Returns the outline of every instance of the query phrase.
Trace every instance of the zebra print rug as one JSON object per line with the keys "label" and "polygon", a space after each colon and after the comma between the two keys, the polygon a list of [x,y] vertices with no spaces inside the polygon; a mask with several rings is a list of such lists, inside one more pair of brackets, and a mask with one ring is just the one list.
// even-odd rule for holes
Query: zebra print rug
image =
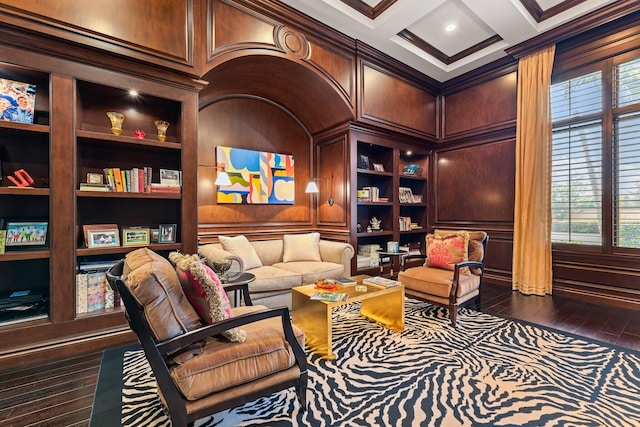
{"label": "zebra print rug", "polygon": [[[407,298],[405,332],[395,333],[359,317],[357,303],[334,309],[334,350],[338,358],[330,363],[308,352],[309,378],[306,410],[302,412],[292,388],[201,420],[196,426],[492,426],[640,426],[640,354],[551,330],[466,309],[461,310],[456,330],[450,326],[445,310]],[[170,426],[157,396],[155,382],[142,350],[125,352],[123,366],[124,386],[122,393],[122,426]]]}

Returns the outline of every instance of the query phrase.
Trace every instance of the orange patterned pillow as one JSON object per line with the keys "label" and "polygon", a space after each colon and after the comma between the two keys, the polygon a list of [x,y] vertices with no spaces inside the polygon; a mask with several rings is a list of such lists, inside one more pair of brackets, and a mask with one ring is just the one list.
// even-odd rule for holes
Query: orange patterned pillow
{"label": "orange patterned pillow", "polygon": [[[427,243],[427,266],[437,268],[451,270],[455,270],[455,264],[468,260],[468,247],[469,237],[467,232],[460,232],[447,235],[434,235],[430,234],[426,237]],[[460,273],[469,274],[468,268],[463,268]]]}

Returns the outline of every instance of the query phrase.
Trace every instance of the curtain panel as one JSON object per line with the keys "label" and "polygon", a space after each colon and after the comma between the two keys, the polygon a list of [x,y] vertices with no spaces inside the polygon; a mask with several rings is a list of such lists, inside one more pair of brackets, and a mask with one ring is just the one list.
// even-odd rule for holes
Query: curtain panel
{"label": "curtain panel", "polygon": [[516,171],[512,289],[528,295],[543,295],[552,293],[551,226],[551,178],[550,174],[552,129],[550,103],[550,85],[555,49],[555,45],[523,57],[519,60],[517,94]]}

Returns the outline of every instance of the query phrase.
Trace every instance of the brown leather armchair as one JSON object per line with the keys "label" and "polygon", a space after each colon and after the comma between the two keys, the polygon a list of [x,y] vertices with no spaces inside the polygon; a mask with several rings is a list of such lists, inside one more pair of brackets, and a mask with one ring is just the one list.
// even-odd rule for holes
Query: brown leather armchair
{"label": "brown leather armchair", "polygon": [[[304,352],[304,333],[291,323],[288,307],[272,309],[248,305],[232,308],[232,318],[203,326],[195,310],[186,298],[174,267],[164,258],[145,248],[133,252],[108,271],[107,276],[110,283],[120,294],[131,329],[136,333],[155,376],[160,397],[168,410],[173,426],[193,425],[195,420],[247,402],[289,387],[295,387],[302,410],[306,409],[307,364]],[[247,334],[244,342],[230,342],[220,334],[233,328],[241,328]]]}
{"label": "brown leather armchair", "polygon": [[[448,309],[452,326],[456,327],[457,312],[459,307],[473,300],[480,311],[480,291],[484,270],[484,262],[488,240],[487,232],[479,231],[467,232],[463,230],[459,231],[449,230],[435,230],[434,234],[427,236],[427,255],[413,255],[406,257],[403,263],[403,269],[398,275],[398,279],[405,287],[405,294],[444,307]],[[467,260],[455,264],[435,266],[429,263],[429,239],[434,235],[437,239],[464,233],[468,233]],[[424,265],[410,268],[405,267],[414,259],[425,259]]]}

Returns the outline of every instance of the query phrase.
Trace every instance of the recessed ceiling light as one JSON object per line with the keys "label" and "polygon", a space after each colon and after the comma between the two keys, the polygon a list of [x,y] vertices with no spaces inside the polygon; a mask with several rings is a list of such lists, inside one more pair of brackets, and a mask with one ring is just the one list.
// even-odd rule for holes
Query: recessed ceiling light
{"label": "recessed ceiling light", "polygon": [[137,97],[138,95],[138,91],[137,91],[133,89],[132,89],[130,90],[129,91],[129,95],[133,97]]}
{"label": "recessed ceiling light", "polygon": [[450,24],[445,27],[445,31],[450,32],[456,29],[457,28],[456,24],[452,24],[454,23]]}

